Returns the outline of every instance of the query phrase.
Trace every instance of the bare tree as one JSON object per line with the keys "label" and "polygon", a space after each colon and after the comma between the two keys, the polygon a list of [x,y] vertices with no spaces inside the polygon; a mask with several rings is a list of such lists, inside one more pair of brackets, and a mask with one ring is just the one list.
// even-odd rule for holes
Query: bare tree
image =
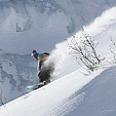
{"label": "bare tree", "polygon": [[98,67],[98,66],[101,62],[100,56],[97,54],[96,49],[96,45],[97,45],[94,41],[92,37],[82,29],[81,34],[79,35],[74,35],[70,41],[68,41],[68,45],[71,50],[71,53],[74,54],[75,54],[75,55],[79,60],[81,63],[82,65],[83,63],[85,67],[91,71],[94,71],[95,68]]}
{"label": "bare tree", "polygon": [[112,62],[115,63],[116,63],[116,40],[115,42],[112,38],[111,40],[110,51],[113,57]]}

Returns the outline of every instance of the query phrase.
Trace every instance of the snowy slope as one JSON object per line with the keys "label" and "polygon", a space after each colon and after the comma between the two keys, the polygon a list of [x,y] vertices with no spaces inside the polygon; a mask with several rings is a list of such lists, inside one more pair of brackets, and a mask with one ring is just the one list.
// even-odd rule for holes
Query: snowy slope
{"label": "snowy slope", "polygon": [[[26,93],[25,87],[30,84],[34,84],[38,82],[37,80],[36,71],[36,66],[32,59],[30,55],[22,55],[6,53],[5,52],[1,50],[0,53],[0,96],[3,102],[3,103],[7,103],[7,102],[12,100]],[[0,100],[0,105],[2,104]]]}
{"label": "snowy slope", "polygon": [[73,95],[70,99],[69,101],[72,100],[74,106],[77,101],[78,103],[79,98],[77,97],[84,94],[84,97],[82,103],[78,105],[78,104],[76,105],[74,110],[66,115],[67,116],[115,116],[116,114],[116,100],[115,102],[116,94],[116,90],[115,92],[116,84],[116,67],[112,67],[104,71],[99,75],[92,81],[89,83],[78,92]]}
{"label": "snowy slope", "polygon": [[[26,95],[16,100],[16,103],[14,99],[14,101],[7,104],[8,105],[6,113],[8,113],[9,115],[8,110],[8,106],[10,109],[9,110],[11,113],[11,115],[17,115],[13,112],[18,111],[22,113],[18,115],[29,115],[31,113],[32,113],[31,115],[35,115],[33,116],[40,115],[40,116],[44,113],[47,113],[44,111],[50,110],[55,104],[59,104],[63,100],[69,96],[75,93],[77,88],[77,90],[79,89],[91,79],[93,78],[91,77],[83,77],[82,74],[79,73],[79,71],[77,71],[69,75],[64,77],[61,79],[57,80],[42,88],[33,92],[32,92],[28,95]],[[23,105],[26,108],[22,108],[21,110],[19,110],[18,103],[20,107],[21,106]],[[13,107],[11,107],[10,107],[12,103]],[[12,110],[11,110],[12,108],[14,109]],[[36,111],[37,109],[38,111],[38,112]],[[32,107],[35,106],[37,107]],[[24,113],[28,113],[26,114]],[[21,111],[22,110],[22,112]]]}
{"label": "snowy slope", "polygon": [[97,71],[89,76],[84,76],[77,71],[73,72],[73,73],[53,82],[46,86],[40,89],[30,93],[5,105],[5,108],[3,105],[0,109],[0,112],[1,116],[26,116],[24,115],[33,116],[78,116],[107,116],[115,116],[116,110],[116,101],[115,103],[116,94],[115,90],[116,84],[116,76],[115,78],[116,72],[116,67],[112,67],[103,71],[101,70]]}

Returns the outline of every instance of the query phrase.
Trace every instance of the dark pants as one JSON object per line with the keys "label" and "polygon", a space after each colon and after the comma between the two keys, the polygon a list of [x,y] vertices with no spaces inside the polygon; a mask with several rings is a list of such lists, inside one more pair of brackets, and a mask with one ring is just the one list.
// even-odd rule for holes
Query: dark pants
{"label": "dark pants", "polygon": [[50,66],[46,67],[43,67],[45,68],[41,69],[38,75],[40,83],[41,82],[47,81],[45,82],[49,83],[50,81],[52,71],[53,73],[54,68]]}

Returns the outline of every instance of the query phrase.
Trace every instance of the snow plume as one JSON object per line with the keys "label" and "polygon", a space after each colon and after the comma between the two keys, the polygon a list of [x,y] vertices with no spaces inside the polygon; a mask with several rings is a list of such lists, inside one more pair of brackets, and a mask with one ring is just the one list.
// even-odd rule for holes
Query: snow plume
{"label": "snow plume", "polygon": [[104,56],[105,58],[107,61],[108,63],[112,58],[110,48],[111,42],[111,38],[114,41],[116,41],[116,29],[115,31],[116,25],[116,14],[115,16],[116,11],[116,7],[112,7],[112,8],[105,11],[100,17],[96,18],[94,22],[89,25],[90,26],[85,27],[85,31],[91,35],[95,40],[96,41],[98,42],[97,50],[101,55],[102,53],[103,58]]}
{"label": "snow plume", "polygon": [[47,62],[47,64],[51,64],[54,63],[54,67],[55,69],[53,75],[56,76],[57,75],[58,76],[61,71],[61,70],[63,67],[63,62],[64,62],[67,55],[67,53],[66,42],[62,42],[62,43],[56,45],[56,47],[52,52]]}
{"label": "snow plume", "polygon": [[[113,30],[112,33],[108,36],[106,33],[105,35],[103,34],[106,29],[108,32],[109,27],[113,24],[116,23],[116,14],[115,16],[116,11],[116,7],[114,7],[104,12],[100,17],[96,18],[94,22],[93,22],[89,25],[85,27],[84,28],[85,32],[89,33],[96,41],[100,43],[101,46],[98,46],[100,47],[96,49],[99,51],[99,48],[104,47],[105,50],[102,49],[102,52],[104,52],[105,55],[109,45],[110,38],[114,32]],[[57,44],[55,49],[52,52],[49,58],[48,62],[54,62],[55,66],[55,70],[53,74],[56,77],[61,77],[67,74],[72,72],[72,71],[76,70],[80,67],[79,65],[73,56],[71,55],[70,54],[68,46],[68,40],[69,42],[72,38],[73,37],[69,37],[69,38],[61,43]],[[82,35],[81,30],[75,34],[76,38],[78,36],[82,37]],[[103,44],[104,42],[105,44],[105,45]],[[102,35],[99,34],[101,33]],[[108,42],[106,41],[109,40]]]}
{"label": "snow plume", "polygon": [[90,33],[93,37],[94,36],[98,34],[101,33],[105,30],[107,30],[109,26],[115,23],[116,23],[116,14],[115,16],[116,12],[116,7],[113,7],[109,9],[102,13],[102,15],[96,18],[94,22],[93,22],[88,26],[85,28],[88,33],[89,31],[89,35]]}
{"label": "snow plume", "polygon": [[53,80],[57,78],[58,76],[58,78],[63,76],[67,74],[73,72],[71,71],[75,71],[73,70],[78,68],[76,68],[77,66],[77,65],[75,61],[71,55],[69,55],[68,45],[67,41],[64,41],[64,42],[57,44],[55,49],[52,51],[50,56],[47,62],[46,61],[47,66],[49,64],[54,64],[54,68],[55,68],[53,75]]}

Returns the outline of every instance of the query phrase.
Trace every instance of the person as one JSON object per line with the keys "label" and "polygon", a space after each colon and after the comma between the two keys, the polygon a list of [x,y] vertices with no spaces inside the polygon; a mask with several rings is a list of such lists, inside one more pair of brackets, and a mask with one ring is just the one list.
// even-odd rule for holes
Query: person
{"label": "person", "polygon": [[39,82],[42,83],[44,82],[49,83],[50,81],[50,77],[51,73],[53,70],[53,69],[50,65],[48,66],[44,66],[44,62],[49,58],[50,54],[46,52],[39,54],[41,53],[39,53],[35,50],[33,50],[32,53],[32,55],[34,58],[38,63],[38,67],[37,68],[38,72]]}

